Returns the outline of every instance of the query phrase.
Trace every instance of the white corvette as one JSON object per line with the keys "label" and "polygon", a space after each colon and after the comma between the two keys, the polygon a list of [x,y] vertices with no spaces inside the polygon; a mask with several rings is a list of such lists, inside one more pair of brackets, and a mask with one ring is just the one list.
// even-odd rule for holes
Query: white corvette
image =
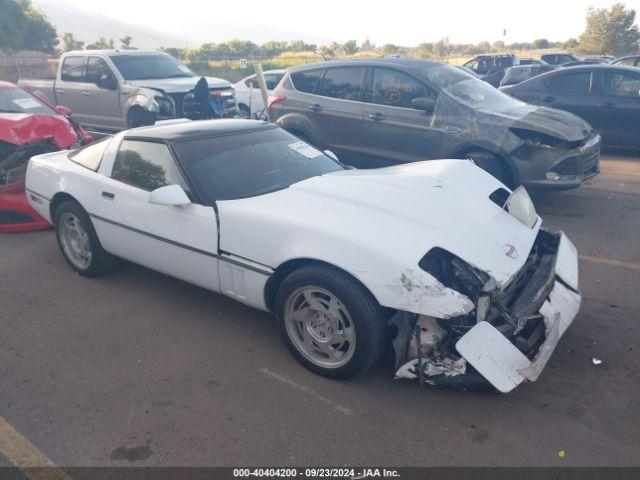
{"label": "white corvette", "polygon": [[511,191],[468,160],[438,160],[374,170],[345,169],[329,152],[322,153],[273,125],[250,120],[220,120],[166,124],[128,130],[75,151],[56,152],[31,158],[26,183],[30,204],[43,216],[51,220],[63,255],[74,270],[89,277],[103,274],[124,259],[229,296],[256,308],[274,312],[287,347],[305,367],[332,378],[345,378],[363,372],[376,361],[390,337],[396,353],[397,377],[418,379],[422,383],[458,384],[483,383],[505,392],[538,377],[561,336],[577,314],[580,304],[576,250],[564,234],[545,232],[525,189]]}

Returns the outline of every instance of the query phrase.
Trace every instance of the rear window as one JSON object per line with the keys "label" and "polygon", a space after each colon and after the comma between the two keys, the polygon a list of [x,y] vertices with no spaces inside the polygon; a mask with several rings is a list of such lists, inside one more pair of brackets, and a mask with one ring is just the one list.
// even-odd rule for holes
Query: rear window
{"label": "rear window", "polygon": [[313,93],[316,85],[321,74],[322,70],[317,68],[316,70],[304,71],[292,73],[290,76],[293,84],[296,90],[305,93]]}
{"label": "rear window", "polygon": [[342,166],[326,155],[281,129],[271,128],[243,134],[176,142],[173,145],[184,169],[199,194],[209,203],[219,200],[230,200],[262,195],[284,189],[295,183],[328,173],[343,170]]}
{"label": "rear window", "polygon": [[361,88],[364,69],[362,68],[344,67],[346,68],[335,68],[327,69],[322,81],[318,94],[326,97],[356,101],[361,99]]}
{"label": "rear window", "polygon": [[97,171],[104,153],[112,137],[106,137],[74,151],[69,154],[68,157],[71,161],[91,170]]}

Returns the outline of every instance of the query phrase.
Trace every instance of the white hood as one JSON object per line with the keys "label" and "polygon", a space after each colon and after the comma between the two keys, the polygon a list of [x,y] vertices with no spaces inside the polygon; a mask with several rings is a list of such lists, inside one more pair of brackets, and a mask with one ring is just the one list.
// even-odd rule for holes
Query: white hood
{"label": "white hood", "polygon": [[[218,202],[221,222],[221,249],[273,267],[293,258],[314,258],[345,267],[373,290],[378,286],[397,285],[401,276],[421,276],[419,281],[424,282],[418,262],[432,247],[441,247],[491,275],[501,287],[506,285],[524,264],[535,240],[541,220],[531,230],[490,200],[489,195],[497,189],[505,187],[493,177],[466,160],[436,160],[373,170],[346,170],[308,179],[277,192],[247,199]],[[509,256],[504,251],[514,246],[516,253]]]}

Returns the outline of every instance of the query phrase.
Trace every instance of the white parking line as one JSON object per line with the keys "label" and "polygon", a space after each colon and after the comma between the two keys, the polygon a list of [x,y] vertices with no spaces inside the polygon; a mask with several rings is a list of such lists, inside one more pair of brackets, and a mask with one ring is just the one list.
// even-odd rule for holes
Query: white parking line
{"label": "white parking line", "polygon": [[260,368],[261,372],[278,381],[307,394],[326,404],[343,414],[348,415],[352,415],[353,411],[346,407],[340,405],[330,399],[323,396],[310,389],[307,387],[279,374],[271,371],[265,368]]}
{"label": "white parking line", "polygon": [[22,435],[12,426],[0,416],[0,453],[15,466],[19,468],[25,476],[31,480],[72,480],[72,478],[57,466],[26,438]]}

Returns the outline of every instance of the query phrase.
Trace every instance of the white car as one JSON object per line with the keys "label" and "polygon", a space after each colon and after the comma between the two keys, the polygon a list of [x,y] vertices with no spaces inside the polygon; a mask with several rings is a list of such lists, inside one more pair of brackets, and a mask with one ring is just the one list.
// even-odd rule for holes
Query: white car
{"label": "white car", "polygon": [[65,151],[32,157],[28,167],[26,185],[30,204],[53,224],[64,257],[76,272],[90,277],[104,273],[124,259],[223,294],[258,309],[274,312],[285,343],[299,362],[315,372],[334,378],[350,377],[367,369],[379,358],[390,336],[397,356],[397,377],[419,379],[421,383],[461,384],[482,382],[506,393],[525,380],[536,380],[561,336],[577,314],[580,304],[576,250],[564,234],[546,232],[524,188],[511,192],[494,178],[467,160],[438,160],[372,170],[347,169],[329,152],[322,153],[275,126],[252,120],[217,120],[166,124],[128,130],[74,151]]}
{"label": "white car", "polygon": [[[236,103],[238,107],[238,117],[246,119],[253,118],[254,114],[259,114],[264,108],[264,104],[257,80],[256,75],[252,75],[243,79],[234,85],[234,89],[236,93]],[[271,70],[263,72],[268,92],[272,91],[280,81],[286,70]]]}

